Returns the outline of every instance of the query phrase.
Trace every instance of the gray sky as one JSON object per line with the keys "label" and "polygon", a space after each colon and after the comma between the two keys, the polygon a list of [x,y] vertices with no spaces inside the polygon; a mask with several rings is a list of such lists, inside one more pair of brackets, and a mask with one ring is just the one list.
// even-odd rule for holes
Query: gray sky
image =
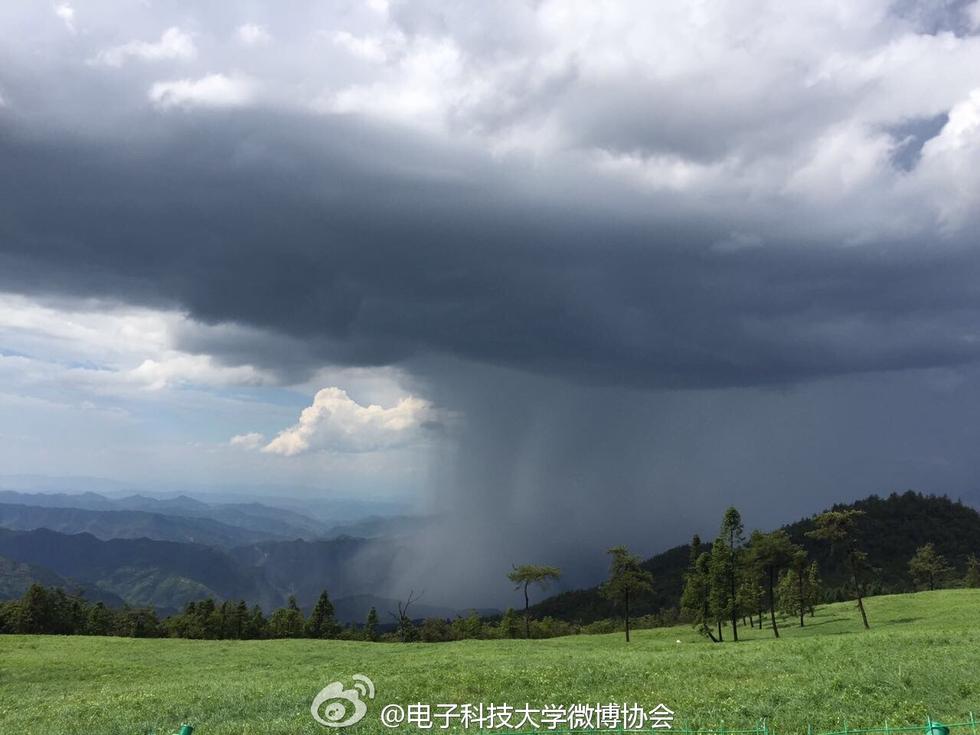
{"label": "gray sky", "polygon": [[0,6],[0,461],[9,473],[96,475],[152,486],[297,483],[331,493],[410,498],[457,513],[463,539],[506,537],[508,553],[563,559],[625,540],[646,553],[715,527],[725,504],[739,504],[752,524],[770,525],[818,510],[829,502],[910,487],[976,499],[980,256],[976,240],[980,185],[980,2],[709,2],[681,5],[620,2],[313,2],[213,5],[175,1],[38,3],[22,0]]}

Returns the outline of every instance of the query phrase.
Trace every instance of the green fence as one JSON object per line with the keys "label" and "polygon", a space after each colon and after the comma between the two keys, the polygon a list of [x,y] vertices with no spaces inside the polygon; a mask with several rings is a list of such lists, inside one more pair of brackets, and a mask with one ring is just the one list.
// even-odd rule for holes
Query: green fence
{"label": "green fence", "polygon": [[[628,735],[659,732],[674,735],[775,735],[775,731],[763,720],[756,727],[739,729],[725,728],[710,729],[681,727],[634,729],[621,728],[611,729],[543,729],[523,731],[497,730],[473,730],[474,735]],[[980,735],[977,721],[972,711],[967,722],[947,723],[928,719],[924,724],[909,726],[892,727],[886,722],[883,727],[871,728],[850,728],[845,724],[842,730],[816,733],[809,725],[807,729],[807,735]],[[411,733],[447,732],[433,728],[432,730],[406,729],[393,729],[392,732]],[[185,725],[186,731],[181,728],[181,735],[189,732],[191,728]]]}
{"label": "green fence", "polygon": [[[907,733],[916,733],[920,735],[978,735],[978,724],[972,711],[967,722],[949,723],[941,722],[930,719],[923,725],[912,726],[890,727],[887,722],[884,727],[872,728],[848,728],[846,722],[843,730],[827,733],[820,733],[820,735],[903,735]],[[814,735],[812,729],[808,729],[808,735]]]}
{"label": "green fence", "polygon": [[[733,728],[691,728],[674,726],[670,728],[650,729],[558,729],[552,730],[544,729],[525,731],[493,730],[475,731],[482,735],[632,735],[638,733],[651,733],[660,732],[673,735],[776,735],[775,731],[763,720],[756,727],[739,729]],[[850,728],[845,724],[842,730],[834,731],[817,731],[808,726],[806,735],[980,735],[976,718],[971,711],[968,721],[949,723],[928,719],[924,724],[894,727],[886,723],[881,727],[871,728]]]}
{"label": "green fence", "polygon": [[[679,727],[647,728],[639,729],[623,728],[555,729],[542,728],[536,730],[520,731],[512,731],[507,729],[491,730],[473,730],[474,735],[632,735],[640,733],[656,733],[684,735],[773,735],[773,730],[763,722],[754,728],[742,729],[691,729]],[[418,734],[418,730],[402,730],[403,735],[407,735],[410,732]],[[434,728],[428,732],[439,732]]]}

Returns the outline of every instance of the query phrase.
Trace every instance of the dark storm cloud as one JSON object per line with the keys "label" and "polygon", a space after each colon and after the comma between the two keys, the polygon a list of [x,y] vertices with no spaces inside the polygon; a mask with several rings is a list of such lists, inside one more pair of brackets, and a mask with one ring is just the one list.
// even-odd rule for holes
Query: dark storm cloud
{"label": "dark storm cloud", "polygon": [[[971,489],[976,475],[980,285],[976,205],[980,190],[980,50],[974,5],[863,0],[845,5],[723,2],[693,5],[633,3],[322,3],[205,8],[173,0],[147,7],[92,0],[66,25],[47,5],[0,5],[6,42],[0,50],[0,289],[53,299],[64,314],[76,296],[187,311],[165,346],[273,371],[292,388],[309,377],[309,392],[346,380],[336,365],[398,365],[380,403],[411,390],[447,416],[444,434],[418,450],[431,477],[413,476],[447,520],[410,555],[395,579],[461,605],[495,603],[511,563],[567,563],[570,581],[592,581],[606,562],[601,550],[622,541],[649,554],[698,532],[710,537],[725,505],[737,504],[751,527],[771,527],[834,502],[905,487],[953,493]],[[237,472],[294,473],[302,459],[254,452]],[[224,432],[272,436],[290,423],[276,418]],[[179,427],[219,435],[208,407]],[[414,467],[388,457],[393,487]],[[194,52],[163,47],[169,28]],[[310,485],[333,485],[312,461]],[[370,462],[358,487],[379,482]]]}
{"label": "dark storm cloud", "polygon": [[690,222],[662,207],[647,212],[620,206],[628,193],[565,181],[564,202],[536,172],[433,146],[421,137],[393,136],[353,120],[312,120],[252,113],[229,116],[217,113],[171,119],[167,129],[149,117],[125,144],[105,145],[70,136],[38,138],[7,123],[0,138],[1,288],[15,291],[109,297],[147,304],[178,306],[204,322],[234,322],[300,341],[285,353],[283,343],[247,332],[208,347],[231,362],[251,361],[297,373],[323,363],[386,364],[430,354],[443,354],[597,383],[660,387],[732,386],[778,383],[844,373],[964,364],[976,359],[977,257],[968,249],[914,250],[900,243],[850,248],[805,240],[732,250],[714,247],[738,219]]}

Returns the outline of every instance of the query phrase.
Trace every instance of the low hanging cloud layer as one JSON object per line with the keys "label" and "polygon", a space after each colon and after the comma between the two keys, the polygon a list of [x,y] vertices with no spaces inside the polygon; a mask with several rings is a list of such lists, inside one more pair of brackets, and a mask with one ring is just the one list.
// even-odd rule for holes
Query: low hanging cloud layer
{"label": "low hanging cloud layer", "polygon": [[261,447],[262,451],[287,457],[311,451],[356,452],[370,452],[402,446],[417,440],[424,427],[435,422],[434,412],[428,402],[411,396],[405,397],[388,409],[375,404],[363,406],[351,399],[343,389],[330,387],[318,390],[311,405],[302,411],[297,424],[280,432],[273,440],[265,444],[263,435],[255,432],[232,437],[231,445],[252,449]]}
{"label": "low hanging cloud layer", "polygon": [[[210,381],[210,390],[260,391],[274,385],[302,392],[301,403],[209,433],[210,447],[282,469],[315,458],[413,456],[416,483],[486,536],[485,555],[495,570],[524,559],[496,558],[492,528],[509,528],[506,552],[570,554],[624,539],[654,551],[692,529],[711,533],[718,505],[734,502],[769,524],[841,499],[911,485],[934,491],[968,492],[976,474],[970,413],[980,358],[980,2],[864,0],[794,6],[767,0],[672,5],[643,2],[446,2],[252,3],[245,9],[170,0],[150,6],[94,0],[83,5],[7,3],[0,15],[0,290],[28,299],[102,303],[177,315],[166,351],[126,366],[137,381],[158,391]],[[366,398],[322,371],[398,371],[384,398]],[[433,414],[463,416],[430,442]]]}

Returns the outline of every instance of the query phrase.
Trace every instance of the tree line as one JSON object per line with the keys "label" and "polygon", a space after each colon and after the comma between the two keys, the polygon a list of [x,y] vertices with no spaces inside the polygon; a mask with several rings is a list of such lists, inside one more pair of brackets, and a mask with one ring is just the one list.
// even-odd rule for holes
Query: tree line
{"label": "tree line", "polygon": [[[244,600],[217,602],[211,598],[188,602],[183,611],[161,619],[152,608],[127,606],[115,609],[64,590],[33,584],[19,600],[0,602],[0,633],[113,636],[144,638],[163,637],[216,640],[246,640],[308,638],[398,642],[439,642],[468,639],[538,639],[580,634],[615,633],[621,626],[616,620],[602,620],[583,625],[548,617],[538,620],[529,619],[510,608],[501,615],[482,617],[475,612],[451,619],[434,617],[418,620],[410,619],[408,606],[402,603],[400,614],[390,613],[393,622],[384,623],[373,606],[362,624],[341,624],[336,620],[333,605],[326,591],[322,593],[309,616],[303,613],[293,596],[286,605],[267,616],[258,605],[248,606]],[[634,628],[653,628],[678,623],[674,610],[662,614],[642,616],[632,623]]]}
{"label": "tree line", "polygon": [[[321,594],[310,616],[305,616],[292,595],[285,606],[266,617],[258,604],[249,608],[244,600],[216,602],[211,598],[189,602],[182,612],[160,619],[153,608],[125,606],[115,610],[100,602],[89,602],[83,596],[70,594],[59,588],[47,588],[33,583],[19,600],[0,603],[0,633],[82,635],[139,637],[168,637],[198,639],[327,638],[341,637],[345,629],[336,622],[333,605],[326,591]],[[373,607],[358,632],[361,637],[372,639],[376,637],[378,617]]]}
{"label": "tree line", "polygon": [[[259,605],[248,606],[244,600],[217,602],[210,598],[189,602],[182,612],[160,619],[152,608],[125,606],[118,610],[57,589],[34,584],[17,600],[0,603],[0,633],[87,635],[205,639],[333,638],[370,641],[435,642],[466,639],[538,638],[623,631],[629,643],[631,630],[688,622],[712,642],[737,641],[739,626],[768,628],[779,638],[777,614],[798,620],[800,627],[826,597],[817,563],[781,529],[768,533],[753,531],[746,540],[741,514],[733,507],[725,512],[717,538],[709,545],[694,535],[679,606],[635,618],[635,604],[653,591],[653,576],[625,546],[611,547],[609,577],[598,589],[620,614],[621,619],[601,619],[584,625],[547,616],[537,621],[530,614],[530,589],[543,589],[562,576],[557,567],[532,564],[516,565],[507,576],[525,598],[522,615],[510,607],[502,615],[481,617],[475,611],[464,617],[412,619],[410,606],[419,599],[413,592],[390,613],[393,623],[383,623],[372,606],[363,624],[339,624],[327,590],[322,592],[309,616],[304,614],[293,597],[267,617]],[[871,627],[863,600],[873,589],[876,573],[864,550],[858,522],[864,511],[844,508],[819,514],[807,536],[826,544],[848,574],[843,591],[855,600],[864,628]],[[975,555],[968,556],[963,579],[930,542],[918,548],[906,567],[914,588],[931,589],[950,585],[980,588],[980,562]]]}

